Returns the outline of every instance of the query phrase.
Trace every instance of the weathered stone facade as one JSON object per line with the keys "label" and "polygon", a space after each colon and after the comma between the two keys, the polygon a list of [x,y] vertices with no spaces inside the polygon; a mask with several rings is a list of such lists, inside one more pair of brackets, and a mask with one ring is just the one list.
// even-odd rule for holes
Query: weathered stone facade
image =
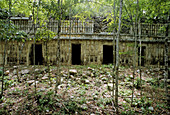
{"label": "weathered stone facade", "polygon": [[[72,65],[73,64],[105,64],[112,63],[113,53],[112,55],[113,50],[112,43],[113,45],[112,35],[110,34],[73,34],[72,33],[71,38],[69,43],[69,35],[65,34],[63,34],[62,36],[61,34],[60,47],[60,54],[61,62],[64,66],[65,65],[69,64],[69,58]],[[162,66],[164,63],[164,38],[159,38],[149,37],[143,36],[141,40],[142,40],[142,65],[146,66],[147,65],[158,65],[158,61]],[[42,41],[40,41],[36,42],[36,46],[35,50],[36,56],[36,64],[44,64],[48,61],[46,55],[48,55],[48,59],[50,63],[55,65],[56,64],[57,54],[57,38],[54,38],[47,43],[47,51],[49,52],[46,52],[46,42]],[[120,44],[120,63],[123,65],[131,65],[133,64],[134,54],[134,39],[132,36],[128,35],[121,35]],[[18,63],[19,55],[19,50],[23,44],[18,42],[11,42],[13,41],[7,43],[7,54],[5,58],[6,59],[5,64],[8,65],[15,65]],[[33,64],[33,41],[26,41],[22,50],[20,61],[20,64],[30,65]],[[0,42],[0,64],[2,64],[3,60],[3,56],[4,42]],[[136,58],[138,65],[138,52]],[[169,52],[169,56],[170,58],[170,54]],[[170,59],[169,57],[169,61],[170,63]],[[169,47],[170,49],[170,44]],[[79,60],[80,62],[77,61]]]}
{"label": "weathered stone facade", "polygon": [[[61,23],[60,51],[60,55],[61,61],[63,65],[72,64],[104,64],[113,63],[113,34],[103,31],[97,30],[97,32],[101,32],[96,34],[96,24],[97,22],[93,20],[86,20],[84,23],[79,20],[62,20]],[[160,30],[164,25],[162,24],[147,24],[143,23],[145,24],[141,24],[141,32],[140,30],[141,35],[142,51],[141,50],[142,56],[142,65],[146,66],[147,65],[158,65],[158,63],[163,66],[164,62],[164,50],[165,32]],[[24,44],[16,41],[8,41],[6,46],[7,48],[5,60],[5,65],[14,65],[19,64],[19,56],[20,58],[20,64],[31,65],[33,64],[33,41],[27,40]],[[45,41],[37,41],[35,47],[35,65],[42,64],[47,64],[47,58],[49,63],[55,65],[57,58],[57,36],[46,43]],[[134,43],[135,41],[132,35],[132,27],[124,28],[122,26],[122,32],[120,40],[120,64],[125,65],[132,65],[134,61]],[[24,31],[29,34],[29,38],[33,38],[34,29],[32,29],[33,22],[28,18],[16,17],[11,18],[14,23],[20,30]],[[58,29],[58,22],[55,20],[50,20],[48,27],[52,32],[57,33]],[[3,54],[5,45],[4,41],[0,41],[0,66],[3,62]],[[139,48],[137,48],[137,54],[135,58],[137,61],[136,65],[138,65],[138,56],[139,56],[138,52]],[[39,25],[35,25],[36,29],[41,27]],[[71,33],[71,36],[69,40],[69,33]],[[169,64],[170,62],[170,52],[169,55]],[[70,24],[72,25],[70,29]],[[168,42],[170,45],[170,40]],[[136,41],[139,43],[139,40]]]}

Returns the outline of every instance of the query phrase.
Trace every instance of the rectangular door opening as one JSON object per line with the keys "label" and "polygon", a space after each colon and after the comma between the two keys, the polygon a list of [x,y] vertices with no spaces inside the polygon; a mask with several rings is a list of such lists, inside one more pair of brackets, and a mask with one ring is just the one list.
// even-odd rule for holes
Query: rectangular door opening
{"label": "rectangular door opening", "polygon": [[72,44],[72,64],[75,65],[80,65],[81,63],[81,44]]}
{"label": "rectangular door opening", "polygon": [[[42,50],[42,44],[36,44],[35,46],[35,65],[42,65],[43,64],[42,61],[43,63]],[[33,65],[34,63],[34,47],[33,49],[34,45],[32,45],[31,49],[31,53],[30,57],[31,65]]]}
{"label": "rectangular door opening", "polygon": [[113,46],[109,45],[103,45],[103,64],[112,64],[113,62]]}

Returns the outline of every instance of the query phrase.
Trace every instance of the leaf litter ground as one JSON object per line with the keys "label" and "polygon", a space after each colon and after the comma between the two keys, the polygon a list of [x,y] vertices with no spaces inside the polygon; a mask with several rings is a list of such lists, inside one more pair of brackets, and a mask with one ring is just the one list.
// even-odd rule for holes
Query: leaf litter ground
{"label": "leaf litter ground", "polygon": [[[0,113],[3,114],[78,114],[90,115],[101,114],[115,114],[115,108],[113,98],[113,90],[112,65],[104,65],[98,66],[94,65],[88,66],[76,66],[71,66],[69,72],[67,66],[62,66],[60,76],[61,74],[61,84],[57,88],[57,94],[54,93],[55,89],[57,70],[55,66],[50,67],[50,78],[47,67],[43,66],[37,66],[35,71],[36,73],[36,95],[35,92],[35,84],[32,66],[26,67],[20,67],[19,75],[20,77],[20,82],[17,81],[16,68],[7,68],[5,79],[5,88],[4,95],[0,103]],[[133,69],[125,67],[120,67],[119,74],[119,113],[122,114],[170,114],[169,107],[166,102],[162,79],[163,77],[163,71],[157,68],[156,69],[146,68],[142,68],[142,86],[141,88],[139,77],[139,70],[136,70],[135,74],[134,85],[134,99],[131,107],[131,101],[133,82],[132,84],[133,76]],[[68,71],[70,74],[70,76],[68,76]]]}

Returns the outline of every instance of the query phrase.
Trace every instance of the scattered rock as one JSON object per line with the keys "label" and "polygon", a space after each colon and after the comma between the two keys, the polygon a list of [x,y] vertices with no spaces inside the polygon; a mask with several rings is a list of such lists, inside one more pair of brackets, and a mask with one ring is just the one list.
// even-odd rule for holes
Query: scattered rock
{"label": "scattered rock", "polygon": [[92,70],[92,68],[90,67],[86,68],[89,70]]}
{"label": "scattered rock", "polygon": [[160,70],[160,68],[155,68],[154,70],[155,72],[159,72]]}
{"label": "scattered rock", "polygon": [[108,81],[108,78],[104,77],[103,76],[102,81]]}
{"label": "scattered rock", "polygon": [[159,80],[164,78],[164,76],[160,75],[162,76],[158,76],[158,78]]}
{"label": "scattered rock", "polygon": [[31,81],[27,81],[28,85],[32,85],[30,84],[34,83],[34,80],[29,80]]}
{"label": "scattered rock", "polygon": [[59,84],[61,85],[57,85],[59,86],[56,88],[61,89],[65,86],[63,84]]}
{"label": "scattered rock", "polygon": [[85,81],[85,84],[90,84],[90,82],[87,78]]}
{"label": "scattered rock", "polygon": [[17,69],[19,67],[17,66],[13,66],[13,69]]}
{"label": "scattered rock", "polygon": [[97,115],[93,113],[91,114],[89,115]]}
{"label": "scattered rock", "polygon": [[69,72],[72,76],[73,75],[77,74],[77,70],[75,69],[70,69]]}
{"label": "scattered rock", "polygon": [[41,70],[39,69],[35,69],[36,74],[37,73],[41,73]]}
{"label": "scattered rock", "polygon": [[70,75],[69,78],[74,79],[74,76],[72,75]]}
{"label": "scattered rock", "polygon": [[4,71],[4,75],[7,75],[5,76],[9,75],[10,71],[8,69],[5,73]]}
{"label": "scattered rock", "polygon": [[44,88],[42,88],[37,91],[39,92],[45,92],[47,90]]}
{"label": "scattered rock", "polygon": [[81,105],[81,107],[83,110],[87,110],[88,108],[89,107],[85,104]]}
{"label": "scattered rock", "polygon": [[86,74],[82,74],[82,78],[87,79],[88,78]]}
{"label": "scattered rock", "polygon": [[16,76],[17,72],[16,68],[13,72],[14,76],[15,74]]}
{"label": "scattered rock", "polygon": [[23,74],[29,74],[30,70],[26,69],[25,70],[21,70],[21,74],[25,75]]}
{"label": "scattered rock", "polygon": [[69,75],[66,74],[62,74],[63,77],[67,77]]}
{"label": "scattered rock", "polygon": [[130,88],[134,85],[133,84],[132,82],[126,82],[126,86]]}
{"label": "scattered rock", "polygon": [[91,73],[91,77],[94,77],[94,75],[95,74]]}
{"label": "scattered rock", "polygon": [[48,80],[49,78],[45,76],[41,78],[43,79],[41,80]]}
{"label": "scattered rock", "polygon": [[154,111],[154,108],[152,107],[147,108],[151,111]]}
{"label": "scattered rock", "polygon": [[93,97],[94,100],[97,100],[98,98],[98,96],[94,94]]}
{"label": "scattered rock", "polygon": [[[36,84],[40,82],[38,81],[36,81]],[[35,83],[31,84],[34,85],[35,85]]]}
{"label": "scattered rock", "polygon": [[91,76],[91,72],[89,71],[87,71],[86,74],[87,76]]}
{"label": "scattered rock", "polygon": [[[161,79],[161,82],[165,82],[166,79]],[[167,83],[169,84],[170,83],[170,79],[167,79]]]}
{"label": "scattered rock", "polygon": [[52,74],[51,77],[53,77],[53,78],[57,76],[54,74]]}
{"label": "scattered rock", "polygon": [[133,78],[133,75],[128,76],[131,78]]}
{"label": "scattered rock", "polygon": [[13,77],[14,79],[17,78],[17,75],[14,75]]}
{"label": "scattered rock", "polygon": [[110,92],[113,88],[113,84],[112,83],[108,83],[108,89]]}
{"label": "scattered rock", "polygon": [[149,70],[147,73],[148,74],[150,74]]}
{"label": "scattered rock", "polygon": [[44,75],[44,77],[48,77],[50,75],[48,73]]}
{"label": "scattered rock", "polygon": [[70,96],[71,99],[75,98],[73,97],[75,96]]}
{"label": "scattered rock", "polygon": [[61,78],[61,82],[63,82],[63,80],[65,79]]}
{"label": "scattered rock", "polygon": [[126,82],[120,82],[119,85],[123,86],[125,83]]}

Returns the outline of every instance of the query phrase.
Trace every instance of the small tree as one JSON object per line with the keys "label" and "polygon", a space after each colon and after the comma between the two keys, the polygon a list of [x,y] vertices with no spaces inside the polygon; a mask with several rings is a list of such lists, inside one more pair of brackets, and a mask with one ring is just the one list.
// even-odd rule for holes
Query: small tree
{"label": "small tree", "polygon": [[12,34],[13,33],[9,33],[12,32],[12,28],[10,28],[11,26],[10,20],[11,8],[11,0],[9,0],[9,12],[7,20],[7,23],[4,23],[4,28],[2,30],[2,34],[3,32],[2,36],[5,40],[4,48],[3,59],[3,65],[2,76],[2,80],[1,93],[0,97],[1,99],[3,95],[4,85],[4,78],[5,64],[6,50],[7,44],[7,40],[10,39],[10,38]]}
{"label": "small tree", "polygon": [[119,71],[118,73],[119,69],[119,41],[120,37],[121,23],[122,12],[122,8],[123,0],[120,0],[120,4],[119,19],[118,30],[117,34],[116,45],[116,65],[115,69],[116,73],[115,71],[116,75],[115,74],[116,78],[116,83],[115,98],[116,112],[118,115],[118,80],[119,76],[118,78],[119,74],[118,75]]}

